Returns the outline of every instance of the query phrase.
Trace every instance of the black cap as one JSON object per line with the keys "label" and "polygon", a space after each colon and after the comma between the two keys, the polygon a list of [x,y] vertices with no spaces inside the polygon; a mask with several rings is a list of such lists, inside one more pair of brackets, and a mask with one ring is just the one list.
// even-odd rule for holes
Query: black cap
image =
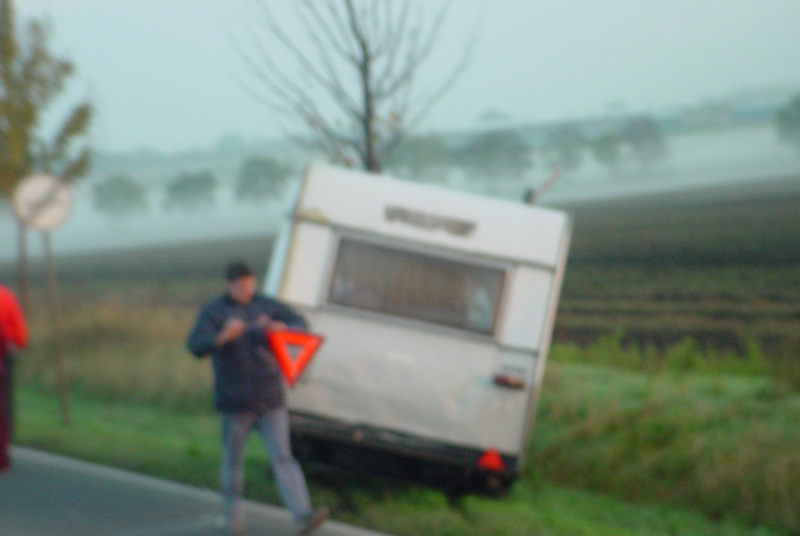
{"label": "black cap", "polygon": [[243,277],[255,275],[252,269],[245,261],[233,261],[228,264],[226,268],[226,279],[230,282],[235,281]]}

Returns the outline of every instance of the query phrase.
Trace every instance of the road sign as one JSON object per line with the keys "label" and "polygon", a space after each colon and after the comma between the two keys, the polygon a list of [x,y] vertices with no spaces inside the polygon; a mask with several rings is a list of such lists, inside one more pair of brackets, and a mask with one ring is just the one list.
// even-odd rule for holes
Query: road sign
{"label": "road sign", "polygon": [[41,231],[44,239],[47,266],[48,306],[50,313],[54,339],[53,348],[56,354],[59,391],[63,419],[65,423],[71,422],[69,396],[69,376],[62,344],[61,327],[61,307],[50,231],[62,225],[70,215],[73,199],[71,188],[62,180],[52,175],[41,173],[25,177],[16,187],[13,196],[13,208],[18,218],[27,226]]}
{"label": "road sign", "polygon": [[[324,340],[323,336],[304,332],[292,331],[267,331],[266,336],[271,345],[280,367],[291,387],[294,385]],[[293,358],[291,350],[292,347],[300,349],[297,355]]]}
{"label": "road sign", "polygon": [[46,174],[34,174],[23,179],[16,188],[13,197],[13,204],[16,214],[26,225],[42,231],[49,231],[61,225],[66,221],[70,214],[73,200],[72,191],[68,185],[56,177]]}

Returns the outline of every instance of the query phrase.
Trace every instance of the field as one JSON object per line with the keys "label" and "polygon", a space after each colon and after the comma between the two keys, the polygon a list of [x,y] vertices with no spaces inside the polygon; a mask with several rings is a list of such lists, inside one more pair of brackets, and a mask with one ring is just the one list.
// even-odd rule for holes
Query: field
{"label": "field", "polygon": [[760,184],[697,192],[668,194],[646,198],[634,198],[565,207],[575,215],[574,241],[559,314],[556,336],[560,341],[587,342],[617,329],[624,329],[626,341],[653,345],[661,349],[690,336],[702,345],[724,351],[744,352],[755,341],[772,354],[797,349],[800,335],[797,325],[800,312],[800,176]]}
{"label": "field", "polygon": [[[546,383],[524,475],[507,498],[498,501],[471,495],[451,502],[440,490],[318,470],[310,474],[314,498],[334,506],[336,518],[399,534],[549,534],[553,535],[634,534],[800,534],[800,365],[797,323],[800,318],[800,187],[785,181],[758,196],[747,190],[687,198],[680,196],[568,207],[575,217],[575,235]],[[210,408],[210,372],[207,364],[189,357],[182,343],[199,304],[220,288],[220,268],[228,258],[245,255],[263,272],[271,237],[257,236],[226,242],[59,258],[60,279],[66,313],[63,339],[73,380],[74,425],[58,425],[51,333],[38,283],[31,316],[35,341],[18,365],[20,442],[216,488],[217,422]],[[250,496],[271,502],[278,499],[268,479],[251,478]],[[250,474],[257,476],[267,462],[256,445],[251,445]],[[12,267],[0,265],[0,280],[10,280]]]}

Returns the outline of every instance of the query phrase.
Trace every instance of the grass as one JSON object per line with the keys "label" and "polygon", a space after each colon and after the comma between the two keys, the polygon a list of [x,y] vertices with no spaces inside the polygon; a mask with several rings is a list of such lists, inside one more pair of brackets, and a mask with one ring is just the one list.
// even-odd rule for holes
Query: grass
{"label": "grass", "polygon": [[[75,387],[105,398],[110,401],[121,400],[157,403],[164,407],[208,407],[210,398],[211,372],[209,367],[200,363],[189,355],[183,344],[196,312],[194,308],[169,305],[139,305],[115,297],[104,303],[95,305],[74,301],[69,316],[63,320],[62,344],[68,363],[69,374]],[[20,368],[20,381],[31,381],[54,387],[56,380],[53,351],[55,334],[48,329],[44,319],[34,314],[32,330],[44,334],[34,338],[26,355],[25,366]]]}
{"label": "grass", "polygon": [[663,348],[647,345],[627,343],[626,330],[618,326],[614,331],[599,337],[588,345],[580,345],[572,343],[557,343],[552,347],[551,356],[554,361],[603,365],[621,369],[648,372],[657,372],[670,371],[674,373],[693,372],[762,376],[773,375],[776,380],[783,381],[788,385],[800,389],[800,382],[795,381],[796,370],[795,360],[789,355],[798,355],[793,348],[787,348],[785,356],[768,358],[756,338],[743,341],[743,352],[719,350],[713,347],[705,347],[692,337],[687,337]]}
{"label": "grass", "polygon": [[[792,446],[797,444],[797,384],[789,381],[799,362],[788,352],[781,361],[754,339],[745,339],[741,350],[721,350],[688,337],[663,346],[632,342],[625,329],[615,328],[587,344],[555,343],[529,459],[529,470],[508,501],[496,502],[470,497],[454,512],[438,492],[405,486],[384,487],[323,478],[314,485],[317,498],[337,507],[339,517],[401,534],[469,534],[466,527],[481,527],[482,533],[522,534],[500,520],[506,508],[513,524],[544,534],[587,534],[602,524],[590,507],[571,518],[548,519],[545,511],[515,501],[516,495],[576,493],[589,505],[603,497],[637,508],[692,510],[710,523],[731,517],[752,526],[767,525],[800,534],[797,459]],[[216,483],[217,425],[211,410],[210,364],[189,357],[183,342],[201,302],[221,289],[218,278],[199,274],[178,279],[158,273],[129,279],[123,274],[107,278],[67,277],[62,287],[69,314],[65,319],[63,343],[73,381],[77,437],[97,437],[99,441],[68,439],[70,432],[23,415],[34,427],[24,442],[209,487]],[[32,313],[33,344],[19,366],[20,382],[32,389],[54,390],[53,341],[42,306]],[[278,501],[270,479],[253,479],[251,493],[256,499]],[[257,450],[248,463],[252,474],[263,472],[265,462]],[[612,530],[635,534],[643,528],[622,525]],[[80,411],[103,411],[102,417],[82,418]],[[425,513],[417,502],[421,500],[439,504]],[[143,412],[134,417],[124,414],[132,403]],[[39,406],[38,414],[57,415],[57,411]],[[167,428],[176,434],[156,440]]]}
{"label": "grass", "polygon": [[800,534],[800,453],[795,446],[800,443],[800,432],[794,424],[800,419],[800,394],[766,377],[731,376],[664,371],[656,373],[634,373],[601,366],[552,364],[547,386],[529,455],[547,480],[648,503],[654,502],[693,507],[715,519],[733,515],[754,523],[770,523]]}
{"label": "grass", "polygon": [[17,395],[18,429],[17,440],[22,444],[101,463],[174,479],[202,487],[217,488],[216,471],[219,454],[217,417],[206,406],[196,412],[168,410],[153,404],[138,404],[120,400],[115,402],[74,389],[71,396],[72,424],[66,425],[62,423],[57,396],[50,390],[31,384],[20,386]]}
{"label": "grass", "polygon": [[[574,489],[535,478],[526,478],[518,483],[507,498],[500,501],[469,495],[454,504],[439,490],[361,477],[310,472],[308,477],[314,502],[332,505],[336,519],[399,535],[526,535],[574,536],[745,535],[779,536],[787,534],[779,529],[753,526],[731,519],[712,520],[697,512],[672,506],[634,504],[602,494]],[[73,395],[73,425],[61,425],[56,398],[45,389],[26,384],[18,392],[19,419],[18,440],[25,444],[216,490],[219,450],[217,416],[208,411],[167,410],[155,405],[111,402],[80,391]],[[248,496],[259,500],[278,503],[277,493],[271,478],[260,478],[270,464],[254,436],[247,447]]]}
{"label": "grass", "polygon": [[[624,334],[620,329],[587,346],[556,344],[553,348],[526,473],[518,489],[569,486],[656,508],[658,503],[693,510],[710,519],[736,518],[752,525],[769,525],[800,534],[800,455],[793,446],[800,443],[800,395],[783,370],[773,373],[775,365],[754,341],[746,356],[704,350],[690,338],[661,352],[651,347],[624,346]],[[182,345],[197,309],[177,304],[142,287],[121,287],[100,302],[73,300],[74,313],[65,320],[65,346],[75,393],[75,425],[80,437],[95,437],[99,440],[68,448],[72,454],[103,461],[136,469],[211,487],[216,480],[217,426],[212,410],[210,363],[192,358]],[[371,511],[373,501],[387,509],[407,499],[386,488],[343,488],[340,481],[318,487],[319,498],[337,506],[345,518],[362,523],[376,523],[362,511]],[[34,393],[55,390],[50,337],[38,336],[20,364],[20,381]],[[25,443],[57,449],[66,448],[62,434],[72,433],[36,420],[58,412],[33,401],[22,402],[37,413],[21,419],[34,427],[22,437]],[[263,500],[278,501],[270,481],[255,479],[251,493]],[[405,530],[382,524],[381,529],[404,534],[425,533],[428,526]],[[34,332],[47,333],[43,319],[33,314]],[[513,503],[489,501],[484,508],[511,508]],[[168,429],[176,433],[152,444],[152,437]],[[256,475],[264,469],[257,455],[250,463]],[[84,420],[79,411],[98,412],[103,416]],[[456,515],[448,510],[429,514],[436,519]],[[444,525],[458,528],[465,520],[455,517]],[[400,485],[402,492],[413,495],[416,488]],[[510,528],[493,528],[499,534],[514,534]],[[141,412],[130,418],[125,413],[139,407]],[[392,516],[380,509],[386,523]]]}

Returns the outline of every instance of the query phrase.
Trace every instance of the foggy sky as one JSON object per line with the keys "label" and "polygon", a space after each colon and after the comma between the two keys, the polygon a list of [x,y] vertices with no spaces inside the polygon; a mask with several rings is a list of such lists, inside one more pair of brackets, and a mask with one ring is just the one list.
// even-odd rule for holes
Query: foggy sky
{"label": "foggy sky", "polygon": [[[456,0],[440,47],[428,73],[445,68],[458,54],[465,33],[479,25],[479,38],[469,69],[423,124],[424,129],[454,129],[474,124],[476,117],[487,109],[497,109],[520,121],[537,121],[602,113],[612,103],[622,103],[627,110],[653,112],[745,89],[774,86],[800,87],[800,2],[793,0],[679,0],[644,2],[637,0],[574,0],[562,3],[531,0]],[[272,111],[250,98],[235,77],[247,72],[226,31],[238,31],[236,0],[15,0],[21,15],[48,15],[54,30],[53,49],[73,60],[79,70],[63,103],[89,97],[99,111],[93,131],[93,145],[100,150],[130,150],[146,146],[163,151],[212,146],[220,136],[233,133],[249,138],[269,138],[281,135]],[[271,0],[278,10],[292,0]],[[57,105],[51,112],[51,122],[62,111]],[[301,29],[287,25],[287,32],[297,32]]]}

